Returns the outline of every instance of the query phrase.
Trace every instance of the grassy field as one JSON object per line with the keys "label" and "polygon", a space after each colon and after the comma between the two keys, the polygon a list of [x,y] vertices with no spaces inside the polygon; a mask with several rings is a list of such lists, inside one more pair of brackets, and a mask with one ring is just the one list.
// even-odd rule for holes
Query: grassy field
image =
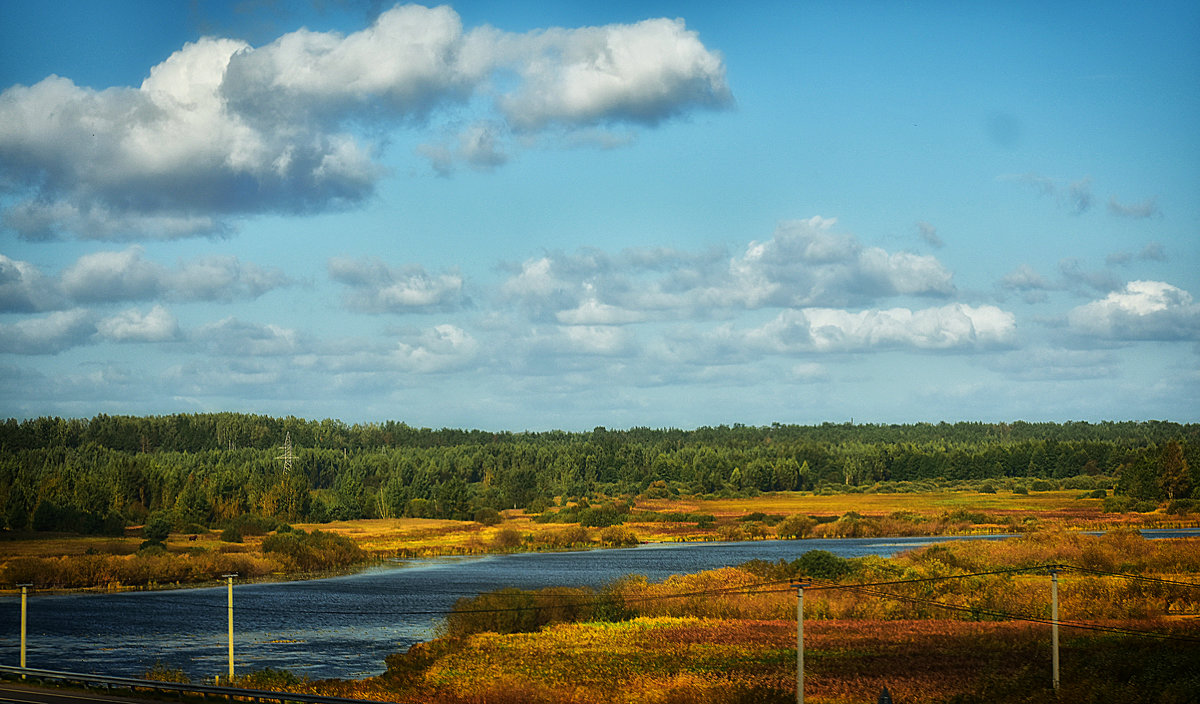
{"label": "grassy field", "polygon": [[[622,524],[642,542],[664,542],[754,538],[743,519],[757,513],[776,518],[799,514],[833,519],[851,512],[880,521],[883,535],[970,534],[1024,531],[1033,526],[1086,530],[1101,530],[1118,527],[1188,527],[1200,525],[1200,515],[1168,515],[1160,510],[1152,513],[1104,513],[1102,498],[1082,498],[1080,491],[1060,490],[1024,494],[939,491],[918,493],[814,495],[808,492],[784,492],[749,498],[706,499],[690,498],[637,500],[633,508],[636,513],[712,515],[715,520],[707,527],[692,521],[651,521],[627,520]],[[563,530],[563,524],[536,522],[522,511],[505,511],[505,522],[492,527],[470,522],[417,519],[374,519],[299,526],[332,531],[351,537],[368,552],[384,556],[490,552],[507,549],[553,549],[552,536]],[[521,543],[505,548],[496,542],[500,532],[507,530],[522,534]],[[599,544],[600,531],[593,528],[589,533],[591,542]],[[759,537],[775,537],[772,526],[768,525]],[[972,520],[954,519],[956,513],[973,515]],[[743,528],[742,534],[730,536],[729,528]],[[891,519],[898,514],[904,515],[906,520]]]}
{"label": "grassy field", "polygon": [[[794,702],[796,682],[796,622],[656,617],[613,623],[558,624],[533,634],[479,634],[441,653],[434,648],[415,654],[427,665],[362,683],[331,683],[314,689],[365,698],[439,704],[571,703],[576,704],[763,704]],[[1048,627],[1015,622],[918,621],[815,621],[805,625],[805,700],[817,704],[858,704],[875,701],[886,686],[895,701],[916,704],[987,702],[1195,701],[1196,676],[1186,669],[1200,651],[1193,643],[1179,650],[1150,646],[1137,639],[1095,638],[1079,633],[1064,633],[1061,653],[1063,689],[1057,698],[1052,692]],[[1152,659],[1173,675],[1160,679],[1145,673],[1144,663]],[[1168,626],[1177,636],[1200,637],[1196,624]],[[1132,629],[1149,627],[1145,622],[1122,621],[1109,623]],[[1129,677],[1124,681],[1104,674],[1105,667]]]}
{"label": "grassy field", "polygon": [[[852,571],[805,591],[805,700],[819,704],[875,701],[885,686],[897,702],[924,704],[1004,702],[1196,702],[1200,681],[1200,540],[1147,540],[1128,530],[1099,537],[1053,531],[1004,541],[947,543],[890,559],[872,558],[844,561]],[[461,604],[462,624],[450,619],[445,636],[389,658],[386,675],[353,682],[292,683],[307,690],[373,699],[442,704],[529,703],[630,704],[634,702],[760,704],[795,701],[796,633],[794,589],[751,570],[728,568],[672,578],[656,585],[630,579],[604,592],[624,616],[608,621],[559,608],[563,620],[541,626],[515,625],[519,632],[495,632],[493,614],[518,595],[500,592]],[[1048,575],[1042,570],[1020,575],[986,574],[963,579],[957,577],[1013,566],[1050,562],[1092,566],[1060,576],[1060,618],[1089,628],[1061,627],[1061,692],[1052,691],[1048,624],[1025,620],[1049,617]],[[889,581],[884,595],[834,587]],[[1098,568],[1153,578],[1147,581],[1085,571]],[[1124,633],[1100,633],[1093,628],[1118,629]]]}
{"label": "grassy field", "polygon": [[[1047,528],[1099,530],[1121,527],[1180,527],[1200,525],[1197,514],[1173,515],[1160,510],[1146,513],[1105,513],[1102,499],[1085,497],[1080,491],[1062,490],[1026,493],[947,491],[816,495],[808,492],[766,494],[751,498],[637,499],[619,529],[585,528],[577,524],[541,522],[519,510],[504,511],[501,523],[488,526],[477,522],[411,518],[354,520],[321,524],[298,524],[294,528],[329,532],[348,537],[364,551],[366,559],[582,548],[637,542],[740,540],[776,537],[776,525],[787,515],[813,516],[818,522],[805,534],[809,537],[853,537],[1014,533]],[[17,565],[23,565],[25,574],[53,575],[49,588],[119,588],[203,582],[225,571],[236,571],[250,578],[288,578],[292,567],[260,551],[263,536],[245,535],[240,543],[223,542],[219,532],[170,535],[163,553],[149,556],[138,552],[143,539],[133,530],[126,538],[37,534],[5,537],[0,543],[0,582],[16,582]],[[41,560],[45,569],[32,569],[32,562]],[[648,520],[688,516],[690,520]]]}

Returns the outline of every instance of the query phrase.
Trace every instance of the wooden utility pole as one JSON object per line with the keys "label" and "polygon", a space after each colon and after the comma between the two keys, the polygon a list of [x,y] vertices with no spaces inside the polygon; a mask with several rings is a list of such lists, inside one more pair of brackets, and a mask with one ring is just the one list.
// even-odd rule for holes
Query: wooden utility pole
{"label": "wooden utility pole", "polygon": [[[23,670],[26,666],[26,643],[27,621],[27,589],[33,585],[28,583],[18,584],[21,590],[20,638],[20,666]],[[22,680],[26,676],[22,673]]]}
{"label": "wooden utility pole", "polygon": [[1057,577],[1058,567],[1054,566],[1050,568],[1051,584],[1051,598],[1052,654],[1052,681],[1055,692],[1059,691],[1060,684],[1059,669],[1059,641],[1058,624],[1059,620],[1058,611],[1058,582]]}
{"label": "wooden utility pole", "polygon": [[797,615],[797,704],[804,704],[804,644],[803,631],[804,617],[803,613],[804,595],[804,588],[810,585],[811,581],[803,580],[792,585],[798,588]]}
{"label": "wooden utility pole", "polygon": [[228,624],[228,672],[229,684],[232,685],[235,672],[234,669],[234,649],[233,600],[233,581],[237,573],[222,575],[227,581]]}

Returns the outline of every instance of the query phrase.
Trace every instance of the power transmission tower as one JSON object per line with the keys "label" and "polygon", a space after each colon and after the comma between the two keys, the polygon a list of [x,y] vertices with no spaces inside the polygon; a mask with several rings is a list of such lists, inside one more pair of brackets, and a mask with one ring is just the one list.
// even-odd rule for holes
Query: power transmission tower
{"label": "power transmission tower", "polygon": [[290,476],[293,460],[296,458],[292,451],[292,441],[290,435],[290,431],[288,431],[285,436],[283,451],[284,454],[276,458],[284,461],[284,470],[285,476]]}
{"label": "power transmission tower", "polygon": [[287,510],[288,520],[295,520],[295,499],[294,492],[291,485],[291,477],[293,462],[296,458],[293,452],[293,447],[290,435],[290,430],[285,435],[283,454],[275,459],[283,460],[284,464],[284,480],[283,484],[287,497]]}

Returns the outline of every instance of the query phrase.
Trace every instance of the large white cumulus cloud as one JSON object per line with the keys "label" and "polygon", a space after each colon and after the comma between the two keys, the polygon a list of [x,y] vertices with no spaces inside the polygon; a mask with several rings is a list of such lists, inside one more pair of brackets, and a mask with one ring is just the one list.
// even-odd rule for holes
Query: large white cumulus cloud
{"label": "large white cumulus cloud", "polygon": [[491,109],[487,130],[472,124],[460,150],[435,157],[442,171],[456,158],[494,168],[507,158],[497,135],[631,123],[651,125],[695,108],[720,108],[731,103],[722,60],[679,20],[513,34],[486,27],[464,32],[459,16],[447,7],[398,6],[381,14],[372,26],[348,35],[299,30],[258,49],[234,39],[204,38],[188,44],[154,67],[141,86],[93,90],[58,76],[0,92],[0,188],[11,196],[1,223],[24,238],[43,239],[65,235],[114,240],[225,234],[235,216],[267,212],[313,212],[351,206],[370,196],[383,171],[375,159],[378,146],[355,131],[365,122],[385,127],[423,125],[438,108],[477,99]]}
{"label": "large white cumulus cloud", "polygon": [[1188,292],[1167,283],[1155,281],[1131,281],[1121,290],[1110,293],[1104,298],[1072,309],[1068,314],[1068,323],[1075,332],[1094,337],[1113,340],[1200,340],[1200,307]]}

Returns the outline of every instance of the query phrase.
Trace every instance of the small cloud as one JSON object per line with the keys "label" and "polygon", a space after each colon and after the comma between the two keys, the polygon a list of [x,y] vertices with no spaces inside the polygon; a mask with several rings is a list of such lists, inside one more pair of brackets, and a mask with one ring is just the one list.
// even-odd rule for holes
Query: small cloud
{"label": "small cloud", "polygon": [[401,370],[424,373],[432,373],[450,371],[462,368],[472,363],[479,353],[480,347],[478,341],[463,329],[452,324],[441,324],[430,330],[423,331],[414,338],[398,343],[389,356],[390,362]]}
{"label": "small cloud", "polygon": [[82,309],[55,312],[43,317],[24,319],[11,324],[0,324],[0,352],[28,355],[56,354],[70,348],[89,343],[95,335],[97,329],[90,312]]}
{"label": "small cloud", "polygon": [[625,122],[652,126],[692,108],[727,109],[733,101],[725,79],[725,69],[721,56],[705,47],[695,32],[687,29],[681,19],[649,19],[635,24],[550,30],[513,37],[498,37],[497,48],[516,52],[521,58],[515,69],[521,79],[516,89],[501,96],[498,105],[510,124],[522,131],[540,130],[552,125],[575,127]]}
{"label": "small cloud", "polygon": [[1116,275],[1109,271],[1085,271],[1079,259],[1071,258],[1059,261],[1059,272],[1068,285],[1077,288],[1083,288],[1103,292],[1114,291],[1123,285]]}
{"label": "small cloud", "polygon": [[921,239],[931,246],[936,248],[940,248],[944,246],[944,242],[938,234],[936,227],[929,223],[924,221],[920,221],[916,223]]}
{"label": "small cloud", "polygon": [[1166,255],[1164,246],[1158,242],[1151,242],[1144,246],[1142,250],[1135,255],[1129,252],[1118,252],[1111,254],[1106,257],[1106,263],[1110,265],[1116,265],[1123,266],[1127,265],[1136,259],[1142,261],[1166,261]]}
{"label": "small cloud", "polygon": [[31,263],[12,259],[0,254],[0,313],[27,313],[51,310],[60,306],[62,301],[62,296],[56,283],[46,277]]}
{"label": "small cloud", "polygon": [[501,134],[503,126],[495,123],[482,122],[471,126],[456,136],[451,147],[446,142],[425,144],[417,147],[416,152],[430,161],[431,166],[438,175],[448,176],[453,173],[458,162],[463,162],[480,171],[491,171],[509,162],[509,156],[503,146]]}
{"label": "small cloud", "polygon": [[1152,197],[1138,203],[1124,204],[1118,201],[1116,196],[1110,196],[1108,203],[1108,212],[1115,216],[1134,219],[1143,219],[1161,216],[1161,212],[1157,204],[1157,199]]}
{"label": "small cloud", "polygon": [[1166,253],[1163,244],[1159,242],[1149,242],[1139,253],[1137,259],[1151,261],[1166,261]]}
{"label": "small cloud", "polygon": [[60,275],[60,286],[65,295],[79,302],[98,303],[149,300],[163,297],[178,301],[217,301],[252,300],[273,289],[289,285],[291,280],[279,269],[264,269],[253,264],[241,262],[234,256],[212,256],[181,262],[175,271],[144,258],[144,249],[134,246],[122,251],[104,251],[82,256]]}
{"label": "small cloud", "polygon": [[297,331],[272,324],[261,324],[242,321],[231,316],[220,321],[203,326],[193,332],[191,336],[192,340],[204,346],[207,352],[212,355],[245,358],[264,357],[299,354],[306,350]]}
{"label": "small cloud", "polygon": [[376,259],[355,260],[337,256],[328,262],[330,277],[350,288],[343,300],[346,307],[357,312],[382,313],[430,312],[456,310],[466,304],[463,292],[464,281],[461,275],[451,272],[432,276],[418,265],[401,268],[393,268]]}
{"label": "small cloud", "polygon": [[1090,210],[1094,199],[1092,194],[1090,177],[1085,177],[1072,182],[1031,173],[1024,174],[1000,176],[1000,180],[1021,184],[1031,188],[1043,196],[1053,196],[1060,205],[1074,214],[1079,215]]}
{"label": "small cloud", "polygon": [[1048,290],[1053,288],[1048,281],[1027,264],[1022,264],[1002,278],[1001,284],[1004,288],[1017,291]]}
{"label": "small cloud", "polygon": [[61,274],[61,284],[64,292],[74,300],[82,302],[112,302],[153,299],[161,295],[163,290],[164,268],[143,258],[143,250],[139,247],[133,247],[123,251],[107,251],[84,255]]}
{"label": "small cloud", "polygon": [[1092,204],[1093,198],[1091,190],[1091,179],[1086,177],[1070,184],[1068,188],[1068,201],[1072,211],[1076,214],[1081,214],[1089,210]]}
{"label": "small cloud", "polygon": [[176,319],[163,306],[154,306],[151,310],[144,314],[134,308],[102,320],[97,324],[97,330],[101,337],[117,342],[162,342],[177,339],[180,333]]}

